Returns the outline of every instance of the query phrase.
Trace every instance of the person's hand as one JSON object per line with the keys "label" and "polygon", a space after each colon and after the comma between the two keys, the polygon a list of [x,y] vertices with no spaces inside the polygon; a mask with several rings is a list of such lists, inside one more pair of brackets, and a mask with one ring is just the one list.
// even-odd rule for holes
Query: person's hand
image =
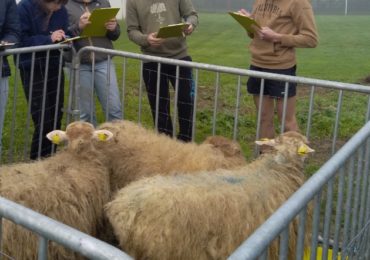
{"label": "person's hand", "polygon": [[79,20],[79,26],[80,30],[84,29],[87,25],[91,23],[89,20],[90,14],[92,13],[88,12],[86,12],[82,14]]}
{"label": "person's hand", "polygon": [[251,15],[248,11],[242,8],[243,9],[241,9],[237,12],[242,15],[244,15],[248,17],[252,16]]}
{"label": "person's hand", "polygon": [[61,41],[64,39],[65,39],[65,32],[62,30],[57,30],[53,32],[51,32],[51,39],[53,43]]}
{"label": "person's hand", "polygon": [[109,31],[113,31],[115,30],[117,26],[117,22],[116,18],[112,18],[114,19],[111,19],[107,22],[105,24],[105,28]]}
{"label": "person's hand", "polygon": [[153,46],[157,47],[161,45],[165,39],[161,38],[158,38],[156,37],[157,33],[150,33],[149,35],[148,33],[147,39],[148,43],[152,46]]}
{"label": "person's hand", "polygon": [[189,35],[193,32],[194,28],[192,24],[189,23],[188,25],[184,30],[185,35]]}
{"label": "person's hand", "polygon": [[281,42],[281,34],[277,33],[268,27],[262,27],[261,29],[256,31],[258,36],[260,39],[276,43],[277,42]]}

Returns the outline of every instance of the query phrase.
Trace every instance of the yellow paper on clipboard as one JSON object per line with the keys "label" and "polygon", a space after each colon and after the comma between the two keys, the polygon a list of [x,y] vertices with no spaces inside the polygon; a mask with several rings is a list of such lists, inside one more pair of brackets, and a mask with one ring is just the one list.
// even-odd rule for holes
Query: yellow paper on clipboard
{"label": "yellow paper on clipboard", "polygon": [[183,37],[185,36],[183,31],[189,26],[189,24],[183,23],[179,23],[177,24],[173,24],[165,26],[160,28],[157,34],[157,38],[162,38],[179,37]]}
{"label": "yellow paper on clipboard", "polygon": [[91,14],[88,21],[92,22],[86,26],[83,30],[81,34],[81,37],[101,37],[105,36],[107,31],[105,27],[105,23],[109,21],[111,19],[115,18],[120,8],[101,8],[97,9],[94,9]]}

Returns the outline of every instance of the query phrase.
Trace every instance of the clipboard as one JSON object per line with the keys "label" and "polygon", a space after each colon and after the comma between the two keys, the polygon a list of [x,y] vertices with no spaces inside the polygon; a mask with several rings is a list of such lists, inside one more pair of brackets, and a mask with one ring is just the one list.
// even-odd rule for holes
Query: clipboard
{"label": "clipboard", "polygon": [[80,36],[83,37],[103,37],[105,36],[107,31],[105,27],[105,23],[111,19],[115,18],[120,8],[101,8],[97,9],[94,9],[91,14],[88,21],[92,22],[86,26],[83,30]]}
{"label": "clipboard", "polygon": [[183,31],[189,26],[189,24],[183,23],[179,23],[177,24],[173,24],[162,27],[160,27],[156,37],[159,38],[182,37],[186,36],[185,35]]}
{"label": "clipboard", "polygon": [[248,32],[249,33],[254,33],[255,31],[254,26],[261,28],[261,26],[253,19],[249,17],[244,15],[237,12],[227,12]]}
{"label": "clipboard", "polygon": [[60,42],[62,44],[71,42],[75,40],[78,40],[83,38],[85,37],[77,36],[75,37],[67,38],[64,40]]}
{"label": "clipboard", "polygon": [[13,47],[16,43],[13,43],[3,42],[1,43],[0,44],[0,51],[2,50],[6,50],[5,49]]}

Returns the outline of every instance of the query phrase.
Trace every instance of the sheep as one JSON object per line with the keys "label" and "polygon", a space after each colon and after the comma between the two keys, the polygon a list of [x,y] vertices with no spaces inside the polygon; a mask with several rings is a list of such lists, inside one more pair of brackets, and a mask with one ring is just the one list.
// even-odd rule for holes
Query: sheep
{"label": "sheep", "polygon": [[[287,132],[272,140],[256,141],[260,145],[269,145],[276,149],[269,154],[264,154],[252,162],[240,168],[228,170],[206,171],[191,175],[178,173],[174,176],[158,176],[142,179],[130,184],[118,192],[113,200],[107,204],[105,208],[107,216],[119,241],[120,248],[136,259],[166,260],[175,259],[179,260],[192,259],[225,259],[293,193],[304,183],[305,179],[303,172],[303,158],[313,150],[306,145],[307,141],[305,137],[295,132]],[[290,243],[289,247],[290,259],[293,258],[298,227],[296,219],[290,229]],[[270,247],[269,259],[278,259],[276,242]],[[310,221],[306,222],[309,227]]]}
{"label": "sheep", "polygon": [[[0,195],[11,200],[77,229],[92,236],[98,237],[101,230],[104,226],[104,211],[103,207],[108,201],[110,197],[109,172],[107,165],[110,161],[105,161],[106,157],[102,155],[100,151],[95,149],[95,143],[105,140],[104,145],[109,146],[112,133],[106,130],[96,131],[90,123],[80,122],[75,122],[68,125],[65,132],[56,130],[48,134],[48,138],[57,143],[68,138],[68,145],[63,151],[57,152],[54,156],[38,161],[30,163],[23,163],[1,166],[0,171]],[[2,242],[4,253],[16,259],[37,259],[37,236],[29,231],[4,219]],[[52,242],[49,244],[48,259],[83,259],[82,256],[68,250]]]}
{"label": "sheep", "polygon": [[173,139],[163,134],[159,134],[151,130],[146,129],[133,122],[119,120],[117,121],[104,123],[97,128],[108,130],[113,133],[115,145],[111,146],[105,151],[111,159],[112,174],[111,177],[111,183],[112,193],[134,181],[144,177],[153,176],[157,174],[165,175],[169,175],[174,171],[193,172],[203,170],[214,170],[218,168],[231,168],[240,166],[246,163],[245,159],[237,142],[231,141],[223,137],[209,137],[203,144],[187,143]]}

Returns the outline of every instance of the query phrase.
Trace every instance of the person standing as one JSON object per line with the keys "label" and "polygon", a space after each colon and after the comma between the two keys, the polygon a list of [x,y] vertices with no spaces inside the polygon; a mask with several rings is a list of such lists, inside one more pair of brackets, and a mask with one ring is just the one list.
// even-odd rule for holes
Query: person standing
{"label": "person standing", "polygon": [[[64,103],[64,76],[60,61],[60,50],[52,50],[51,52],[43,51],[35,53],[35,58],[33,61],[31,53],[21,54],[19,64],[20,74],[26,98],[31,108],[31,115],[35,129],[33,135],[30,154],[32,160],[49,156],[52,152],[52,143],[46,138],[46,134],[55,129],[60,129],[63,115],[62,110]],[[68,15],[64,6],[69,0],[21,0],[18,5],[18,11],[20,18],[22,35],[21,38],[21,47],[25,47],[47,45],[59,42],[65,39],[68,28]]]}
{"label": "person standing", "polygon": [[[251,70],[295,76],[297,67],[296,62],[295,48],[300,47],[313,48],[317,46],[318,42],[318,36],[313,11],[309,0],[255,0],[251,14],[243,9],[239,10],[240,13],[253,18],[262,28],[256,28],[255,34],[249,34],[252,38],[249,48],[251,55]],[[260,138],[274,138],[275,134],[274,121],[274,116],[275,106],[280,123],[282,123],[285,83],[273,80],[265,80],[264,85],[264,89],[261,112]],[[295,106],[296,106],[296,83],[289,83],[287,104],[286,108],[285,131],[299,131],[296,116]],[[249,93],[253,95],[255,106],[259,110],[261,78],[250,77],[247,83],[247,89]]]}
{"label": "person standing", "polygon": [[[190,25],[183,31],[186,36],[190,35],[198,24],[198,16],[192,4],[191,0],[179,0],[175,1],[167,0],[154,0],[149,2],[144,0],[127,0],[126,9],[126,21],[128,36],[130,40],[140,46],[143,54],[188,61],[192,61],[187,51],[186,37],[176,37],[164,39],[156,37],[157,31],[163,26],[185,22]],[[178,94],[179,133],[176,137],[183,141],[187,142],[192,140],[194,93],[194,86],[192,76],[192,69],[187,67],[180,67],[179,71]],[[174,131],[170,114],[169,82],[175,87],[176,81],[176,66],[168,64],[161,64],[158,117],[158,131],[167,135],[172,136]],[[156,110],[157,76],[158,64],[155,62],[145,62],[143,68],[143,76],[151,109],[153,120],[155,120]]]}
{"label": "person standing", "polygon": [[[108,60],[108,55],[96,52],[84,52],[81,59],[80,70],[80,89],[79,93],[80,99],[80,120],[87,121],[97,125],[94,104],[93,87],[95,90],[99,101],[102,106],[104,113],[108,115],[107,121],[111,121],[117,119],[122,119],[122,111],[116,73],[114,64],[112,60]],[[69,29],[73,36],[79,36],[83,30],[89,23],[88,19],[92,11],[99,8],[106,8],[111,6],[108,0],[70,0],[66,6],[69,16]],[[116,41],[120,35],[120,27],[116,19],[112,19],[105,24],[107,31],[105,37],[89,37],[84,39],[80,39],[73,42],[74,48],[77,51],[86,46],[94,46],[109,49],[113,49],[113,45],[112,41]],[[94,85],[91,84],[94,78]]]}
{"label": "person standing", "polygon": [[[0,43],[18,43],[20,36],[20,24],[15,0],[4,0],[0,2]],[[11,73],[8,61],[6,56],[1,56],[0,67],[0,157],[2,152],[2,134],[7,101],[8,97],[9,87],[9,82],[8,80]]]}

